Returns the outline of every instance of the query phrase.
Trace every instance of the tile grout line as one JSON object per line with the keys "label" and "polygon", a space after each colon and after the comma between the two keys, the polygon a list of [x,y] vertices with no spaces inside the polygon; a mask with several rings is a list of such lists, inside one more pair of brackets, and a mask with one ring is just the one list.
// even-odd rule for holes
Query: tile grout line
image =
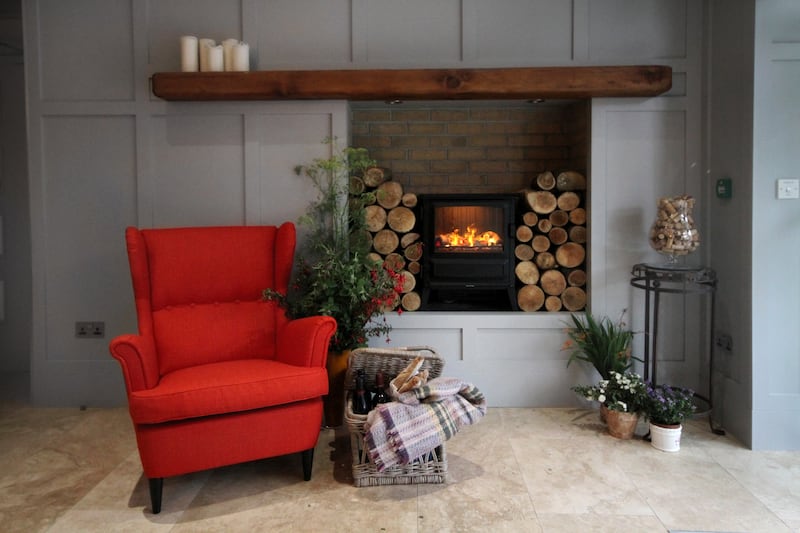
{"label": "tile grout line", "polygon": [[748,486],[743,483],[735,473],[717,460],[717,458],[706,450],[703,450],[716,465],[730,476],[733,481],[742,489],[749,494],[764,507],[767,512],[771,514],[789,530],[791,531],[792,529],[791,525],[786,522],[781,515],[780,515],[765,501]]}
{"label": "tile grout line", "polygon": [[520,462],[516,452],[510,441],[510,438],[505,430],[506,422],[505,415],[505,411],[500,410],[499,413],[501,420],[501,430],[505,440],[513,456],[519,477],[524,487],[533,510],[537,525],[543,531],[538,511],[533,497],[527,483],[525,481],[521,463]]}

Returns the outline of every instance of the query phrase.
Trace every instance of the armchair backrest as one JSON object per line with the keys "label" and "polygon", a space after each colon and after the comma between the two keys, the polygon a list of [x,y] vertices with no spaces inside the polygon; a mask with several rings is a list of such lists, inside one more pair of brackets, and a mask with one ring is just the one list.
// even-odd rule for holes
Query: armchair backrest
{"label": "armchair backrest", "polygon": [[159,374],[201,364],[248,358],[274,358],[277,331],[287,320],[283,311],[276,303],[263,301],[261,292],[268,287],[284,293],[288,287],[295,250],[296,236],[294,224],[287,222],[280,226],[199,227],[191,228],[149,229],[127,228],[126,236],[140,335],[152,337],[157,355]]}

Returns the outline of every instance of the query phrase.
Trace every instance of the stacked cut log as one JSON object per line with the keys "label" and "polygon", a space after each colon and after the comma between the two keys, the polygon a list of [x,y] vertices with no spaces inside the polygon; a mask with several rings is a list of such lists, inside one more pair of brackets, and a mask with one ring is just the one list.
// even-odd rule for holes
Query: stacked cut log
{"label": "stacked cut log", "polygon": [[418,310],[421,305],[421,297],[416,290],[417,278],[421,271],[422,245],[420,233],[415,232],[417,218],[414,209],[417,203],[417,196],[412,193],[405,193],[400,183],[392,181],[388,170],[380,167],[369,167],[361,177],[357,176],[351,178],[350,193],[369,199],[365,211],[365,224],[371,244],[370,257],[375,261],[383,264],[402,276],[402,287],[401,296],[393,305],[394,310],[399,306],[408,311]]}
{"label": "stacked cut log", "polygon": [[539,174],[532,182],[530,188],[523,191],[524,207],[516,229],[517,244],[515,250],[517,261],[515,271],[518,284],[517,298],[520,309],[524,311],[580,311],[586,307],[586,226],[587,220],[585,202],[586,178],[576,171],[565,171],[556,175],[549,171]]}

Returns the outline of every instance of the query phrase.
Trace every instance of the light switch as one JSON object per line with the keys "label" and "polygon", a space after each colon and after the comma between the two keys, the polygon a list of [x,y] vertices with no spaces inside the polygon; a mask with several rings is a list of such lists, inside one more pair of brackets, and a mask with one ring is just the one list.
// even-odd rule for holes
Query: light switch
{"label": "light switch", "polygon": [[777,199],[800,199],[800,179],[785,178],[785,179],[777,179]]}
{"label": "light switch", "polygon": [[717,198],[726,199],[732,198],[732,180],[729,178],[719,178],[716,183],[716,194]]}

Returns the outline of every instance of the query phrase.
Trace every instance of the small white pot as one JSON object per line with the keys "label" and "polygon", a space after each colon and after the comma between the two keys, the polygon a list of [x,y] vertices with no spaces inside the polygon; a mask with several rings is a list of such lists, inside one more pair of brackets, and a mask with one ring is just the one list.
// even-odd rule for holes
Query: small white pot
{"label": "small white pot", "polygon": [[651,445],[657,449],[667,452],[676,452],[680,450],[680,442],[682,430],[682,426],[678,425],[673,427],[668,427],[656,425],[651,422],[649,426],[650,431]]}

